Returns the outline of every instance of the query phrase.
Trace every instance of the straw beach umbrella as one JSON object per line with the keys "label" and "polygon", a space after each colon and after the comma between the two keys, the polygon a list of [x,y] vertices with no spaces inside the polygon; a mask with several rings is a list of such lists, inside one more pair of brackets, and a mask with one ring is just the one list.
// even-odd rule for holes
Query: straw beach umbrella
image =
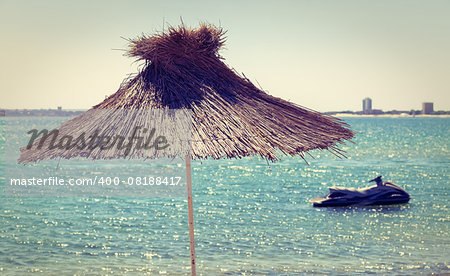
{"label": "straw beach umbrella", "polygon": [[[124,81],[118,91],[93,108],[62,125],[60,131],[80,131],[94,128],[99,125],[106,126],[114,122],[119,125],[131,124],[140,118],[135,112],[132,118],[124,117],[118,118],[116,113],[95,113],[100,110],[141,110],[145,109],[182,110],[189,110],[192,121],[191,134],[188,140],[188,152],[174,150],[165,155],[186,157],[186,167],[192,275],[195,275],[195,260],[191,172],[191,159],[203,159],[240,158],[256,155],[271,161],[277,161],[281,155],[299,156],[303,157],[307,151],[315,149],[327,149],[339,156],[344,156],[336,145],[353,138],[353,133],[345,123],[336,118],[307,109],[290,102],[271,96],[259,89],[248,80],[226,65],[218,52],[225,40],[223,29],[202,23],[198,29],[191,29],[184,26],[170,27],[168,31],[151,36],[144,36],[130,42],[130,48],[127,55],[146,62],[139,72]],[[50,149],[43,151],[31,150],[23,151],[19,159],[20,163],[33,162],[47,158],[69,158],[80,156],[95,159],[120,158],[125,157],[113,149],[101,151],[82,151],[74,148],[69,150]],[[159,158],[157,153],[148,153],[131,152],[126,158]],[[121,130],[124,135],[128,134],[133,130],[125,127]]]}

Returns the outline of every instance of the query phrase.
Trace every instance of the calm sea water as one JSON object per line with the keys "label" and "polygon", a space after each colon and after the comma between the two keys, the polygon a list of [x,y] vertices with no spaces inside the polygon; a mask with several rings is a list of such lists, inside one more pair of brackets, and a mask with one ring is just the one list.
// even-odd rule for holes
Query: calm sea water
{"label": "calm sea water", "polygon": [[[450,118],[350,118],[345,120],[358,133],[353,142],[342,146],[347,152],[349,159],[338,159],[326,151],[313,151],[308,165],[299,158],[284,157],[280,163],[268,164],[259,158],[236,160],[210,160],[193,163],[193,185],[198,273],[204,275],[267,274],[271,275],[312,273],[325,274],[409,274],[450,273],[449,206]],[[190,272],[186,199],[182,198],[8,198],[0,190],[0,274],[10,275],[37,274],[157,274],[184,275]],[[413,196],[409,204],[389,207],[331,208],[323,209],[313,208],[308,199],[327,194],[327,187],[334,185],[358,187],[368,186],[367,180],[380,174],[405,188]],[[58,124],[68,118],[7,118],[18,125],[18,130],[28,130],[42,121]],[[0,147],[4,150],[5,138],[3,133],[0,137]],[[5,177],[2,171],[1,186],[5,185]],[[5,170],[5,163],[2,158],[0,169]],[[13,122],[2,119],[1,125]]]}

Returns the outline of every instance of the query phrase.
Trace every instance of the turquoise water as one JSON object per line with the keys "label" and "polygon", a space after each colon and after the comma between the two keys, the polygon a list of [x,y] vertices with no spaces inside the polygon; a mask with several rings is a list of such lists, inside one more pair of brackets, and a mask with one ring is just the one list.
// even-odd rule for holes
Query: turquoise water
{"label": "turquoise water", "polygon": [[[269,164],[257,158],[252,159],[193,162],[193,186],[196,236],[197,271],[204,275],[267,274],[271,275],[312,273],[327,274],[410,274],[449,273],[449,179],[450,118],[349,118],[345,119],[357,133],[354,142],[341,146],[347,151],[348,159],[338,159],[326,151],[311,152],[315,159],[308,158],[309,166],[299,158],[286,157],[279,163]],[[37,274],[155,274],[184,275],[190,272],[186,200],[182,198],[6,198],[1,190],[0,196],[0,274],[10,275]],[[308,200],[327,193],[327,187],[332,185],[365,187],[368,180],[380,174],[405,188],[413,196],[409,204],[389,207],[313,208]],[[55,124],[68,118],[19,118],[18,129],[28,129],[44,120]],[[1,136],[0,144],[3,149],[5,137]],[[1,169],[5,170],[5,163],[2,159]],[[2,172],[1,185],[6,181]]]}

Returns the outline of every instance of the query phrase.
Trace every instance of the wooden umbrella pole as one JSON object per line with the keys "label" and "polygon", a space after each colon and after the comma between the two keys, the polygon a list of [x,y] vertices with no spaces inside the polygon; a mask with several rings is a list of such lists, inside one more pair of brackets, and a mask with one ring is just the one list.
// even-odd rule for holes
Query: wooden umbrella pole
{"label": "wooden umbrella pole", "polygon": [[186,159],[186,166],[187,188],[188,210],[189,231],[190,245],[191,267],[191,272],[193,276],[197,275],[196,274],[195,252],[194,231],[194,223],[193,208],[192,191],[192,187],[191,164],[191,156],[187,154]]}

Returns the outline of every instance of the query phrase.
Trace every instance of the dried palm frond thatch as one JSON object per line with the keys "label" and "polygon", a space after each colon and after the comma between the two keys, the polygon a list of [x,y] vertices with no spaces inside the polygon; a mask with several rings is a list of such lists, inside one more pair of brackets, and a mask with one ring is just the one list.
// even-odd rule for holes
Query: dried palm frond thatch
{"label": "dried palm frond thatch", "polygon": [[[328,149],[341,156],[336,144],[353,138],[353,133],[345,123],[336,118],[313,111],[265,93],[225,64],[218,52],[225,40],[223,29],[204,24],[197,29],[192,29],[182,26],[169,28],[166,32],[130,40],[130,48],[127,55],[145,61],[143,69],[136,75],[124,81],[118,91],[85,113],[63,124],[62,128],[68,131],[75,130],[91,129],[99,125],[106,126],[112,122],[120,123],[129,120],[130,125],[140,118],[130,118],[92,117],[92,110],[151,109],[186,109],[191,111],[192,117],[191,155],[193,159],[220,158],[238,158],[255,155],[271,160],[277,160],[279,151],[287,155],[299,155],[303,157],[304,152],[315,149]],[[61,153],[56,150],[43,152],[33,151],[24,151],[18,161],[25,163],[46,158],[85,156],[96,159],[124,157],[112,150],[107,153],[81,153],[76,148]],[[138,154],[130,158],[152,158],[156,157]],[[132,130],[124,128],[124,132]]]}

